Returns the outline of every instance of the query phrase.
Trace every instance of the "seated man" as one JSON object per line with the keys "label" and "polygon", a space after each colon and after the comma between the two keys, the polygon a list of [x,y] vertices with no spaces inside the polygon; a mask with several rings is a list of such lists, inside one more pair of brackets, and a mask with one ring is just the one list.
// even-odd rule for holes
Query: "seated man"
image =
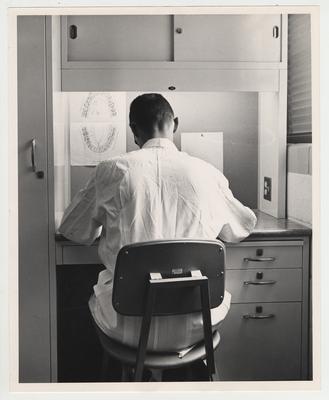
{"label": "seated man", "polygon": [[[99,245],[99,255],[106,268],[100,274],[89,304],[91,312],[98,326],[110,337],[127,345],[138,347],[141,318],[118,315],[112,307],[112,290],[114,270],[117,255],[121,247],[130,243],[153,240],[183,238],[214,239],[218,237],[227,242],[237,242],[248,236],[255,226],[256,218],[253,212],[235,199],[223,174],[209,163],[179,151],[173,143],[173,135],[177,128],[178,122],[170,105],[164,97],[159,94],[145,94],[138,97],[131,103],[129,117],[131,129],[136,143],[141,149],[108,160],[99,164],[85,187],[75,197],[65,213],[59,230],[64,236],[78,243],[91,244],[99,234],[100,227],[102,227]],[[202,317],[200,313],[186,315],[154,317],[152,321],[148,349],[158,351],[177,351],[196,343],[203,338]],[[225,317],[230,306],[230,294],[226,291],[223,302],[218,308],[210,310],[214,330]]]}

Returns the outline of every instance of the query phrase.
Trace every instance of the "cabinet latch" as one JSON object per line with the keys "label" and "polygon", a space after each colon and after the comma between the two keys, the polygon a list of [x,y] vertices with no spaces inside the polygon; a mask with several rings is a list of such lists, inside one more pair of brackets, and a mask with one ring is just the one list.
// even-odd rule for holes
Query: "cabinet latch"
{"label": "cabinet latch", "polygon": [[76,39],[77,37],[77,26],[75,25],[70,25],[69,30],[69,35],[71,39]]}

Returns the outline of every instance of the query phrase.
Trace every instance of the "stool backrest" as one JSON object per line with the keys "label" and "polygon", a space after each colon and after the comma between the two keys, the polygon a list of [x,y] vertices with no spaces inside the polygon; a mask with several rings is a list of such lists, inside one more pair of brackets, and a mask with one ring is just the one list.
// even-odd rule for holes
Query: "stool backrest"
{"label": "stool backrest", "polygon": [[[169,278],[173,279],[191,276],[191,272],[199,270],[203,276],[208,277],[210,308],[215,308],[221,304],[224,294],[224,285],[225,247],[223,243],[217,240],[184,240],[165,240],[136,243],[122,247],[118,254],[115,268],[113,294],[113,307],[120,314],[134,316],[143,316],[144,312],[150,273],[160,273],[163,278]],[[172,287],[161,290],[157,293],[153,310],[153,315],[170,315],[197,312],[202,311],[199,288],[191,286],[192,287]]]}

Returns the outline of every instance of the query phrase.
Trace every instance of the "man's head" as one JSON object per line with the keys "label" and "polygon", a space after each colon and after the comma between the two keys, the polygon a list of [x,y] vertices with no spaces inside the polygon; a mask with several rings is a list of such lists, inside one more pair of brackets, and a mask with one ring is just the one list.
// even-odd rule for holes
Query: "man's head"
{"label": "man's head", "polygon": [[173,134],[176,130],[178,125],[178,119],[174,117],[173,111],[169,103],[162,95],[154,93],[148,93],[139,96],[133,100],[130,106],[129,120],[129,124],[134,135],[135,143],[141,148],[145,142],[153,138],[164,138],[173,139]]}

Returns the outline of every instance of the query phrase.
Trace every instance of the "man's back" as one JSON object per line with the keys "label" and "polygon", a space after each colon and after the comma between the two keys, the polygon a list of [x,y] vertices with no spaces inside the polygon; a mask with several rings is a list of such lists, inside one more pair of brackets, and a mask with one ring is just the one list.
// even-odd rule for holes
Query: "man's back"
{"label": "man's back", "polygon": [[127,179],[127,184],[123,191],[126,196],[126,208],[131,210],[131,228],[130,233],[134,242],[142,238],[146,240],[182,237],[216,237],[219,232],[217,225],[214,232],[210,219],[211,211],[211,199],[209,195],[212,191],[208,184],[216,185],[213,167],[199,159],[193,158],[184,153],[179,152],[173,143],[165,139],[154,139],[149,141],[143,149],[134,153],[129,164],[130,169]]}
{"label": "man's back", "polygon": [[[101,240],[100,255],[106,266],[110,268],[114,266],[117,253],[124,244],[159,239],[187,238],[214,239],[221,233],[222,239],[228,241],[237,241],[245,237],[254,226],[255,218],[254,214],[235,199],[229,189],[226,178],[216,169],[211,165],[201,160],[178,151],[175,145],[167,139],[151,139],[144,145],[142,149],[125,155],[100,165],[96,180],[96,186],[98,190],[99,204],[106,209],[101,222],[105,229]],[[113,181],[117,187],[113,196],[115,187]]]}

